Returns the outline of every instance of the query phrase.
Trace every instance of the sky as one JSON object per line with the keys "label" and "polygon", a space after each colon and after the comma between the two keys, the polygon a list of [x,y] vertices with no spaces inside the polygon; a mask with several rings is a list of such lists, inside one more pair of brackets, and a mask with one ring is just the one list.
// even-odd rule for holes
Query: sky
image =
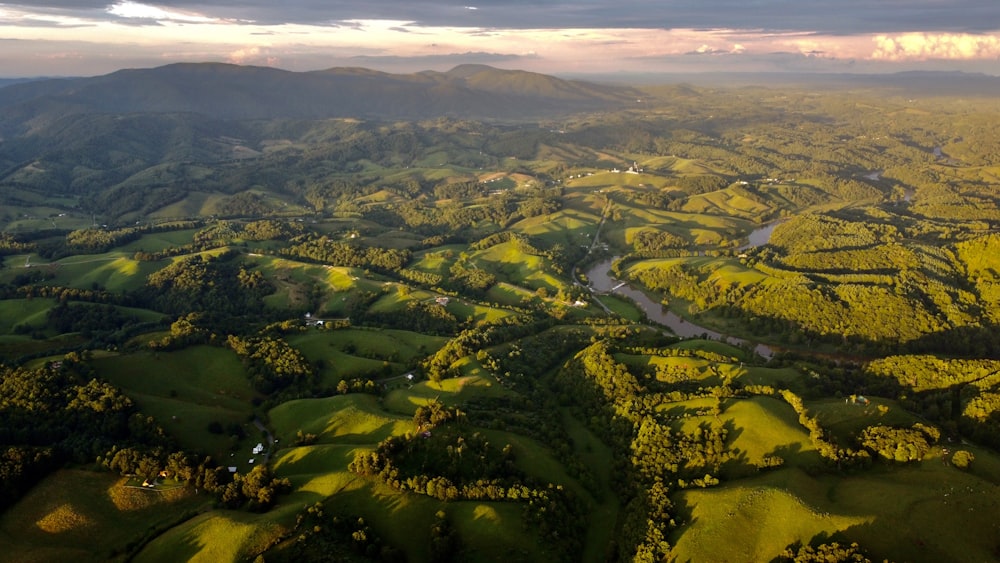
{"label": "sky", "polygon": [[305,71],[348,66],[395,72],[446,70],[464,62],[559,75],[721,72],[891,72],[915,70],[955,70],[1000,75],[1000,0],[569,0],[541,1],[509,0],[122,0],[22,0],[14,3],[0,2],[0,77],[94,76],[125,68],[148,68],[176,62],[225,62]]}

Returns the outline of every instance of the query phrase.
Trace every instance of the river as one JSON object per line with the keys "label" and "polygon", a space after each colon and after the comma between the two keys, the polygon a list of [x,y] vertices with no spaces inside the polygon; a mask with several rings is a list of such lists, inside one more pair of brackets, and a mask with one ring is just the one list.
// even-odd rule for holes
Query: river
{"label": "river", "polygon": [[[684,338],[705,337],[738,346],[753,345],[755,353],[770,360],[776,351],[771,347],[761,343],[722,334],[718,332],[698,325],[684,319],[650,298],[646,293],[611,275],[611,264],[619,257],[612,257],[597,263],[585,273],[593,292],[618,294],[628,298],[642,310],[649,320],[668,328],[677,335]],[[766,243],[778,222],[773,222],[750,233],[747,244],[739,249],[744,250],[761,245]]]}

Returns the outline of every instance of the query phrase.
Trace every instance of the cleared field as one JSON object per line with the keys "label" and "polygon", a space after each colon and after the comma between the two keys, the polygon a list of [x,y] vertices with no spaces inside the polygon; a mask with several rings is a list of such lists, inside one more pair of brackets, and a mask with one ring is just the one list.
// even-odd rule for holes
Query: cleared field
{"label": "cleared field", "polygon": [[[257,433],[248,422],[253,416],[252,399],[257,396],[250,386],[241,363],[235,353],[227,349],[205,346],[197,346],[173,352],[144,352],[95,359],[94,365],[100,375],[125,391],[137,404],[141,411],[152,416],[185,448],[212,454],[217,459],[229,459],[228,451],[246,445],[225,434],[215,434],[208,431],[209,423],[216,422],[225,427],[232,425],[243,426],[248,435],[248,441],[257,442]],[[239,457],[240,466],[246,461]]]}
{"label": "cleared field", "polygon": [[317,399],[304,399],[286,402],[269,411],[269,419],[276,435],[281,443],[292,443],[297,432],[316,434],[318,442],[325,443],[374,444],[391,435],[400,435],[415,429],[411,419],[404,416],[390,414],[382,409],[377,398],[370,395],[351,394]]}
{"label": "cleared field", "polygon": [[511,392],[498,385],[493,378],[474,375],[447,379],[440,382],[424,381],[417,383],[406,389],[396,389],[389,392],[383,400],[384,407],[389,411],[412,416],[418,406],[425,405],[429,400],[437,399],[446,404],[456,404],[478,396],[504,396]]}
{"label": "cleared field", "polygon": [[754,397],[749,399],[726,402],[722,413],[719,418],[725,423],[730,424],[733,430],[730,435],[729,449],[738,449],[741,453],[741,464],[757,465],[761,463],[765,455],[776,455],[784,459],[786,464],[793,466],[819,464],[821,460],[812,443],[808,431],[798,423],[798,416],[788,404],[778,399],[767,397]]}
{"label": "cleared field", "polygon": [[66,469],[55,472],[40,483],[15,505],[0,516],[0,545],[4,546],[0,559],[27,563],[57,561],[95,562],[112,560],[127,552],[128,545],[155,531],[175,524],[212,501],[209,497],[196,495],[189,489],[184,488],[161,493],[122,486],[127,480],[109,473]]}
{"label": "cleared field", "polygon": [[197,516],[167,531],[148,544],[133,560],[140,563],[172,563],[178,561],[232,562],[250,560],[275,541],[287,528],[287,524],[277,522],[273,512],[261,515],[243,512],[214,510]]}
{"label": "cleared field", "polygon": [[319,290],[319,310],[310,312],[322,314],[340,314],[345,311],[349,301],[355,298],[363,291],[378,291],[382,284],[364,278],[362,272],[353,268],[328,266],[306,263],[262,254],[252,254],[247,257],[248,262],[256,265],[266,278],[276,286],[276,291],[264,298],[265,304],[275,309],[306,309],[313,298],[313,292]]}
{"label": "cleared field", "polygon": [[1000,490],[994,483],[932,461],[900,467],[886,467],[860,474],[813,477],[796,468],[781,469],[713,489],[682,491],[676,500],[689,511],[688,524],[677,531],[672,539],[678,560],[768,561],[793,542],[808,543],[815,538],[824,537],[843,542],[857,541],[874,560],[921,561],[994,561],[997,535],[994,518],[1000,499]]}
{"label": "cleared field", "polygon": [[44,327],[47,321],[46,314],[57,302],[53,299],[9,299],[0,301],[0,335],[10,335],[14,333],[14,327],[20,325],[37,328]]}
{"label": "cleared field", "polygon": [[744,359],[746,355],[745,351],[729,344],[716,340],[692,339],[687,339],[672,345],[671,348],[686,350],[693,349],[702,350],[719,354],[726,357]]}
{"label": "cleared field", "polygon": [[447,342],[447,337],[430,336],[404,330],[347,328],[335,330],[319,330],[292,335],[287,338],[288,343],[298,349],[312,362],[321,364],[319,375],[323,386],[335,386],[340,380],[366,376],[388,377],[402,374],[406,366],[417,359],[433,353]]}
{"label": "cleared field", "polygon": [[181,246],[192,243],[194,234],[200,229],[182,229],[180,230],[152,233],[144,235],[137,240],[129,243],[120,247],[120,250],[124,252],[135,252],[140,250],[150,252],[160,251],[168,248]]}
{"label": "cleared field", "polygon": [[850,396],[843,399],[829,399],[806,402],[806,408],[817,417],[821,425],[843,441],[857,435],[865,428],[874,425],[884,425],[908,427],[918,422],[925,422],[902,408],[896,401],[875,397],[864,397],[869,401],[865,405],[850,402]]}
{"label": "cleared field", "polygon": [[472,256],[472,260],[476,266],[495,274],[513,283],[532,289],[544,288],[550,292],[554,292],[566,286],[565,282],[550,273],[552,267],[550,261],[543,257],[525,253],[513,242],[499,244],[478,252]]}

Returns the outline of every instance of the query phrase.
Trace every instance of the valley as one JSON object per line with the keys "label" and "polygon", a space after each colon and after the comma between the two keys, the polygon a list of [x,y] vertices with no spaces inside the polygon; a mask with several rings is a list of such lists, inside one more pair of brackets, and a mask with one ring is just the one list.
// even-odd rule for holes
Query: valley
{"label": "valley", "polygon": [[[474,66],[416,76],[347,71],[287,74],[226,65],[174,65],[89,79],[16,84],[0,88],[0,539],[3,561],[162,561],[815,561],[986,561],[1000,554],[1000,531],[994,522],[1000,490],[1000,98],[891,87],[873,80],[842,84],[611,86]],[[234,95],[251,82],[257,95]]]}

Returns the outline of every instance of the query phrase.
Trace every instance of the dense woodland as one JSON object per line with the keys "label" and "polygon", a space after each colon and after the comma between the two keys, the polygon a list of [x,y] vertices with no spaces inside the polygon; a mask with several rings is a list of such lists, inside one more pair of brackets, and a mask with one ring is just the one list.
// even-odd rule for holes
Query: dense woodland
{"label": "dense woodland", "polygon": [[[451,117],[397,122],[358,119],[207,121],[196,115],[68,116],[0,148],[0,360],[0,509],[18,515],[47,481],[76,468],[178,491],[195,506],[89,558],[148,561],[178,548],[175,534],[196,534],[217,517],[252,528],[255,540],[225,538],[233,559],[434,561],[491,559],[664,561],[712,559],[700,541],[714,497],[744,491],[783,490],[820,522],[865,511],[809,495],[823,486],[909,475],[905,499],[928,487],[912,475],[939,470],[995,506],[1000,425],[1000,107],[995,99],[963,100],[871,91],[821,93],[795,89],[684,87],[648,88],[643,107],[505,123]],[[771,524],[756,553],[722,540],[734,561],[973,560],[1000,549],[1000,535],[979,535],[965,553],[926,551],[925,527],[885,537],[890,513],[876,513],[866,523],[810,528]],[[653,302],[652,309],[595,285],[593,266],[612,260],[613,285],[629,283]],[[651,318],[667,310],[704,333],[738,336],[738,341],[681,337]],[[943,518],[950,530],[978,530],[958,508]],[[751,518],[754,496],[746,496],[725,518]],[[476,528],[492,517],[493,534]],[[764,242],[751,233],[772,226]]]}

